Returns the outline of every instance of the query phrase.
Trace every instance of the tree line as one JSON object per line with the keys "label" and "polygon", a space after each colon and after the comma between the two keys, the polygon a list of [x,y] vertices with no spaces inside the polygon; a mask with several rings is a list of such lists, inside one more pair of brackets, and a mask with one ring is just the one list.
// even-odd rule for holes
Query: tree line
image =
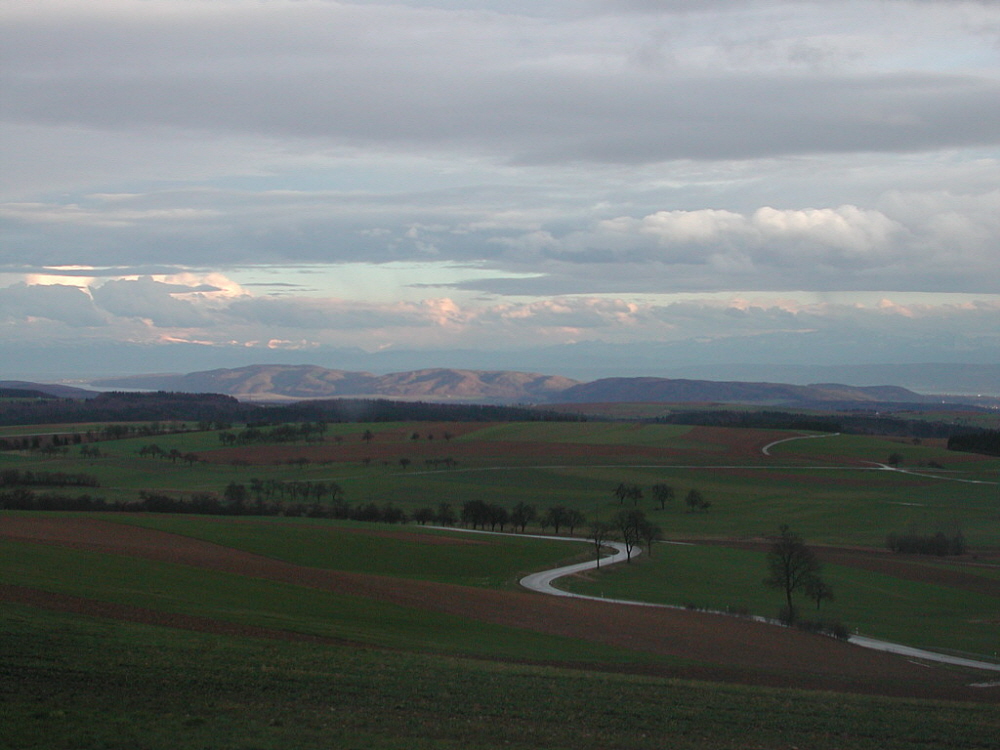
{"label": "tree line", "polygon": [[5,469],[0,472],[0,487],[16,487],[39,486],[62,487],[100,487],[100,482],[95,476],[83,473],[46,472],[12,469]]}
{"label": "tree line", "polygon": [[238,432],[222,431],[218,432],[218,438],[221,444],[225,446],[257,444],[263,443],[312,442],[322,441],[323,437],[327,430],[327,423],[323,421],[312,422],[290,423],[274,425],[270,423],[248,424],[246,428]]}
{"label": "tree line", "polygon": [[949,450],[980,453],[995,456],[1000,456],[1000,430],[992,430],[984,429],[977,432],[971,432],[953,435],[948,438],[947,446]]}
{"label": "tree line", "polygon": [[229,516],[271,516],[335,518],[396,523],[405,520],[405,515],[386,506],[360,507],[355,508],[320,502],[280,502],[242,503],[211,493],[196,493],[189,495],[171,495],[141,490],[137,499],[113,501],[87,494],[73,496],[54,492],[40,492],[21,487],[10,490],[0,492],[0,510],[154,513]]}
{"label": "tree line", "polygon": [[[846,411],[833,415],[809,415],[800,413],[774,410],[744,411],[722,409],[716,410],[678,411],[648,420],[655,423],[724,427],[801,430],[821,432],[908,437],[937,438],[959,438],[959,445],[965,436],[974,436],[998,431],[966,425],[959,425],[952,421],[937,421],[926,419],[908,419],[867,410],[862,410],[855,405],[852,411]],[[890,408],[899,409],[931,408],[927,405],[914,405],[892,404]],[[979,407],[963,406],[967,410],[983,414],[986,410]]]}
{"label": "tree line", "polygon": [[82,422],[132,422],[158,420],[181,420],[206,423],[214,422],[237,423],[268,422],[340,422],[345,423],[427,421],[505,422],[518,421],[586,421],[583,416],[530,407],[483,404],[449,404],[371,399],[337,399],[302,401],[290,404],[268,405],[241,402],[230,396],[208,393],[183,393],[160,391],[153,393],[115,392],[100,393],[88,399],[0,400],[0,424],[40,424]]}
{"label": "tree line", "polygon": [[[636,483],[620,482],[612,492],[619,505],[624,505],[626,500],[631,501],[634,507],[645,495],[642,487]],[[711,508],[712,504],[699,489],[691,488],[685,496],[684,503],[689,512],[706,512]],[[650,489],[653,499],[659,506],[659,510],[664,510],[667,503],[676,498],[676,492],[672,486],[665,483],[656,483]]]}
{"label": "tree line", "polygon": [[905,534],[889,534],[886,538],[886,547],[892,552],[941,556],[962,555],[967,551],[967,545],[964,537],[960,531],[950,537],[943,532],[939,532],[932,535],[911,533]]}

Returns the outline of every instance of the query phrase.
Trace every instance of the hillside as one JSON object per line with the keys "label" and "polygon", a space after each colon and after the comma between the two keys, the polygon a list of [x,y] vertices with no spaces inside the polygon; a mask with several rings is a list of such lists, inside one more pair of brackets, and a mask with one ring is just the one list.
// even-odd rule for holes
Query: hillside
{"label": "hillside", "polygon": [[18,391],[23,392],[19,397],[26,397],[84,399],[96,397],[96,392],[70,386],[57,384],[43,384],[20,380],[0,380],[0,391],[9,391],[8,397],[15,397]]}
{"label": "hillside", "polygon": [[920,403],[938,400],[895,386],[852,386],[837,384],[799,385],[656,378],[610,378],[584,383],[564,377],[532,373],[438,368],[378,375],[304,365],[256,365],[233,369],[221,369],[178,375],[145,375],[94,381],[96,387],[129,390],[139,389],[197,393],[216,392],[247,400],[370,397],[408,400],[513,403],[706,402],[788,406],[829,405],[874,405],[880,403]]}
{"label": "hillside", "polygon": [[724,382],[697,380],[652,378],[609,378],[573,386],[559,394],[559,400],[566,403],[652,402],[675,403],[708,402],[768,405],[803,406],[818,403],[855,403],[859,405],[881,403],[918,403],[935,400],[900,387],[892,386],[859,387],[838,384],[796,385],[769,383]]}
{"label": "hillside", "polygon": [[103,388],[222,393],[245,399],[285,398],[290,399],[315,399],[339,397],[373,397],[403,399],[442,400],[495,403],[545,402],[579,382],[565,377],[506,371],[481,371],[454,369],[429,369],[383,375],[329,369],[313,366],[273,365],[256,365],[234,369],[222,369],[178,375],[145,375],[94,381],[95,386]]}

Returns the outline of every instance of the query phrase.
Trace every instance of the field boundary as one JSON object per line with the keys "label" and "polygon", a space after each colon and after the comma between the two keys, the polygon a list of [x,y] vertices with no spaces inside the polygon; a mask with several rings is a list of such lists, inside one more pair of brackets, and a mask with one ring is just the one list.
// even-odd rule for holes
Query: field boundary
{"label": "field boundary", "polygon": [[[624,543],[609,541],[602,544],[615,549],[615,553],[602,558],[530,574],[519,581],[522,587],[547,595],[568,597],[614,604],[662,608],[676,610],[686,610],[683,606],[614,598],[608,598],[576,593],[557,588],[552,584],[559,579],[585,571],[599,568],[600,564],[608,565],[621,563],[628,558]],[[859,635],[851,635],[845,640],[860,647],[914,658],[957,666],[1000,672],[1000,664],[944,654]],[[734,615],[722,610],[703,610],[711,613],[744,619],[784,627],[778,620],[757,616]],[[592,538],[527,535],[534,538],[595,543]],[[451,528],[447,530],[485,534],[506,535],[500,532]],[[632,558],[640,555],[642,551],[636,546],[631,553]],[[690,544],[668,541],[667,544]]]}

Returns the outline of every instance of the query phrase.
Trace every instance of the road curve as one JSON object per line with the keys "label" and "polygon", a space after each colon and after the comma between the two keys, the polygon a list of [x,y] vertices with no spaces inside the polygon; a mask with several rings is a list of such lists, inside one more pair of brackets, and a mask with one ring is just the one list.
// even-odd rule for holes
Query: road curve
{"label": "road curve", "polygon": [[809,439],[813,439],[838,436],[841,433],[828,433],[796,436],[780,439],[772,442],[762,447],[761,450],[762,454],[766,456],[771,456],[770,449],[779,444],[791,441]]}
{"label": "road curve", "polygon": [[[544,594],[636,606],[655,607],[670,609],[684,609],[680,606],[630,600],[614,599],[573,593],[554,587],[553,582],[561,578],[586,570],[598,568],[598,560],[585,562],[531,574],[521,579],[520,584],[525,588]],[[934,652],[858,635],[848,637],[849,642],[860,647],[892,653],[916,659],[972,668],[1000,672],[1000,664]],[[627,559],[625,545],[620,542],[608,541],[603,546],[615,548],[614,553],[599,560],[604,565],[619,563]],[[541,538],[568,541],[584,541],[588,540],[554,536],[540,537]],[[777,621],[755,616],[754,620],[780,625]],[[631,553],[635,558],[641,551],[636,546]],[[987,683],[984,687],[1000,686],[1000,683]],[[720,610],[717,614],[728,615]]]}
{"label": "road curve", "polygon": [[[614,553],[602,558],[531,574],[520,579],[520,585],[530,590],[550,595],[589,599],[599,599],[601,598],[577,594],[556,588],[551,584],[554,580],[586,570],[599,568],[599,562],[607,565],[625,561],[628,557],[625,543],[608,540],[601,545],[615,549]],[[632,549],[632,557],[638,556],[642,552],[637,546]],[[566,540],[566,537],[541,537],[541,538]],[[639,602],[624,602],[631,604],[643,604]]]}

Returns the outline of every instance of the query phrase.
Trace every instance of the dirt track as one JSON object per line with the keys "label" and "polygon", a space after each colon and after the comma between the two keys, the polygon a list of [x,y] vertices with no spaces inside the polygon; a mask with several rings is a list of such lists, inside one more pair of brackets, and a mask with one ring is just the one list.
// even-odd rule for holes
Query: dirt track
{"label": "dirt track", "polygon": [[[93,519],[7,515],[0,517],[0,537],[28,542],[61,545],[101,552],[163,561],[360,596],[462,617],[632,649],[646,653],[679,656],[699,662],[702,666],[683,668],[648,667],[637,671],[762,684],[916,697],[1000,701],[1000,690],[967,688],[965,683],[980,681],[956,670],[913,664],[904,658],[872,652],[830,639],[743,620],[704,613],[643,608],[393,578],[304,567],[178,535]],[[60,610],[173,627],[248,636],[337,642],[295,633],[240,626],[214,620],[109,604],[17,587],[0,587],[0,599]]]}

